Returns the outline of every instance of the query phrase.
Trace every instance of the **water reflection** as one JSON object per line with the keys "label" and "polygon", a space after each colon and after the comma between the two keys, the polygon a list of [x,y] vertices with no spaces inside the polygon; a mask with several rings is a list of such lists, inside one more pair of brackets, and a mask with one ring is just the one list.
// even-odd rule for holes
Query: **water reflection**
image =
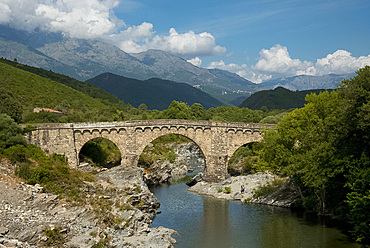
{"label": "water reflection", "polygon": [[345,247],[343,248],[361,247],[356,244],[347,241],[347,237],[335,228],[329,228],[325,226],[297,214],[287,209],[260,205],[242,204],[239,202],[232,202],[194,194],[187,191],[187,186],[183,184],[155,189],[154,192],[161,204],[161,213],[154,220],[152,226],[163,226],[174,229],[179,232],[179,236],[176,236],[177,243],[176,247],[210,247],[214,248],[221,247],[264,247],[284,248],[309,247]]}
{"label": "water reflection", "polygon": [[[201,238],[200,247],[230,247],[230,225],[228,209],[228,202],[224,200],[221,200],[208,197],[202,197],[203,203],[203,210],[202,231]],[[217,201],[217,203],[214,202]]]}

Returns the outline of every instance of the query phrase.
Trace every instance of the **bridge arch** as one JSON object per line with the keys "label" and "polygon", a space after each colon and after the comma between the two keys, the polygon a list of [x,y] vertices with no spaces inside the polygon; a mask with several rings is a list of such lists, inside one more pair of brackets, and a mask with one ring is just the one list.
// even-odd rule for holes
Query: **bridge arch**
{"label": "bridge arch", "polygon": [[[144,169],[145,168],[148,169],[146,166],[150,165],[147,162],[146,164],[145,157],[143,161],[142,159],[143,164],[141,165],[140,164],[140,159],[142,155],[143,155],[150,144],[156,146],[157,145],[153,142],[159,139],[163,138],[170,135],[174,135],[186,138],[186,140],[184,140],[184,143],[178,143],[178,145],[187,144],[193,144],[190,146],[196,146],[198,150],[200,153],[198,157],[198,158],[203,159],[204,168],[203,166],[204,171],[206,168],[206,158],[204,155],[204,153],[198,144],[193,140],[183,135],[174,133],[170,133],[168,134],[162,135],[155,138],[148,143],[142,150],[139,156],[139,160],[137,166],[139,166],[143,167],[142,165],[144,165]],[[171,144],[171,141],[167,143],[167,144]],[[140,153],[141,148],[139,149],[138,150]],[[177,154],[180,156],[181,156],[181,154]],[[176,147],[176,145],[172,147]],[[155,148],[154,151],[156,151]],[[150,147],[149,150],[151,149]]]}
{"label": "bridge arch", "polygon": [[253,169],[253,165],[257,162],[256,158],[256,154],[254,150],[253,149],[254,144],[258,143],[260,142],[254,141],[241,145],[237,150],[236,149],[233,155],[229,157],[228,166],[228,173],[232,176],[240,175],[241,174],[250,173]]}
{"label": "bridge arch", "polygon": [[79,161],[77,163],[81,164],[83,158],[88,158],[92,160],[92,162],[99,166],[110,168],[121,164],[122,157],[122,153],[118,147],[114,142],[109,139],[101,137],[97,137],[89,140],[84,144],[82,145],[81,149],[77,152]]}
{"label": "bridge arch", "polygon": [[[204,130],[199,129],[195,130],[193,127],[187,128],[183,126],[178,127],[163,127],[161,128],[157,127],[141,129],[137,129],[136,131],[137,151],[136,155],[140,156],[144,150],[146,146],[155,140],[161,137],[171,134],[180,135],[186,137],[197,145],[201,151],[206,160],[207,148],[204,141],[203,143],[200,137],[204,137]],[[198,131],[198,136],[197,134]]]}

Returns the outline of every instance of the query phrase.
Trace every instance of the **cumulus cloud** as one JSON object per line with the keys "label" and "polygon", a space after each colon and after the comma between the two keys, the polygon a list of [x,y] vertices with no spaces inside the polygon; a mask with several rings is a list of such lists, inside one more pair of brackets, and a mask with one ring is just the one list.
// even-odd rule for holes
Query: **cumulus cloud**
{"label": "cumulus cloud", "polygon": [[196,58],[193,58],[186,61],[194,65],[199,67],[200,65],[201,67],[202,61],[199,57],[194,57]]}
{"label": "cumulus cloud", "polygon": [[255,70],[264,72],[284,74],[290,76],[297,75],[297,72],[303,73],[307,68],[312,67],[312,62],[303,61],[303,62],[298,59],[292,59],[290,56],[287,48],[283,46],[279,45],[275,45],[269,49],[262,49],[260,52],[260,59],[253,68]]}
{"label": "cumulus cloud", "polygon": [[[8,24],[13,28],[30,31],[39,28],[44,31],[59,32],[75,38],[97,38],[113,44],[130,53],[135,53],[145,51],[151,49],[157,49],[165,51],[187,58],[192,58],[196,56],[206,56],[222,54],[227,50],[225,48],[217,45],[215,39],[211,34],[206,32],[200,33],[194,33],[192,30],[184,33],[179,33],[173,28],[169,29],[169,34],[164,36],[156,35],[152,24],[145,22],[139,25],[127,27],[123,20],[118,19],[112,10],[120,4],[120,0],[0,0],[0,24]],[[130,1],[124,1],[123,4],[130,4]]]}
{"label": "cumulus cloud", "polygon": [[38,0],[1,0],[1,9],[7,11],[7,15],[2,16],[0,23],[4,24],[8,24],[13,27],[18,29],[30,31],[39,28],[45,31],[58,32],[62,32],[63,34],[78,38],[96,38],[114,31],[119,27],[124,25],[123,21],[119,20],[113,13],[112,9],[118,5],[120,1],[112,0],[105,0],[101,1],[97,0],[46,0],[42,1]]}
{"label": "cumulus cloud", "polygon": [[192,30],[186,33],[179,34],[174,28],[171,28],[168,36],[155,36],[151,41],[147,43],[147,46],[156,49],[167,51],[175,54],[192,56],[193,55],[203,56],[214,55],[218,55],[226,52],[226,48],[216,45],[215,39],[210,33],[204,32],[199,34],[195,34]]}
{"label": "cumulus cloud", "polygon": [[245,64],[239,65],[231,63],[232,64],[226,64],[222,61],[209,63],[211,64],[207,68],[216,68],[230,71],[255,83],[260,83],[269,79],[282,77],[286,77],[300,75],[312,75],[339,74],[352,73],[360,68],[370,64],[370,56],[353,57],[350,52],[343,50],[338,50],[332,54],[328,54],[325,58],[317,59],[316,63],[309,62],[291,58],[286,47],[280,45],[276,45],[268,49],[262,49],[260,53],[260,57],[256,64],[249,67]]}
{"label": "cumulus cloud", "polygon": [[155,49],[164,51],[187,58],[191,58],[195,56],[205,56],[218,55],[226,52],[226,48],[217,45],[214,37],[209,33],[205,32],[197,34],[192,31],[189,31],[185,33],[178,33],[174,28],[170,28],[168,36],[153,35],[152,29],[146,29],[148,35],[143,39],[136,39],[131,35],[126,36],[124,31],[120,35],[124,41],[119,44],[120,48],[125,51],[131,53],[140,52],[145,51],[151,49]]}
{"label": "cumulus cloud", "polygon": [[6,23],[10,20],[11,10],[7,4],[3,3],[0,2],[0,23]]}
{"label": "cumulus cloud", "polygon": [[350,52],[343,50],[338,50],[332,54],[328,54],[325,58],[317,59],[315,66],[318,75],[322,75],[332,73],[337,74],[341,74],[353,72],[366,65],[370,65],[370,55],[366,56],[361,56],[357,58],[352,56]]}

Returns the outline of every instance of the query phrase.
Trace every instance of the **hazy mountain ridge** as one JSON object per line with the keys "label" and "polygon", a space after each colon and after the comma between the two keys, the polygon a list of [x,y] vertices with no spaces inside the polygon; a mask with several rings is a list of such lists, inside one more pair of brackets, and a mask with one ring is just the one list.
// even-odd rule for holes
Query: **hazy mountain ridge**
{"label": "hazy mountain ridge", "polygon": [[120,99],[136,107],[143,103],[147,105],[148,109],[155,109],[162,110],[167,108],[173,100],[184,102],[190,105],[194,103],[200,103],[204,108],[217,107],[223,105],[222,103],[208,94],[187,84],[174,82],[157,78],[148,79],[144,81],[125,77],[110,73],[104,73],[85,82],[87,82],[99,87],[114,95]]}
{"label": "hazy mountain ridge", "polygon": [[348,79],[354,76],[356,73],[351,73],[347,74],[343,74],[339,75],[335,74],[331,74],[319,76],[302,75],[290,77],[271,80],[265,81],[259,85],[264,86],[271,88],[275,88],[281,86],[287,89],[294,90],[292,91],[298,90],[323,89],[335,89],[338,83],[344,79]]}

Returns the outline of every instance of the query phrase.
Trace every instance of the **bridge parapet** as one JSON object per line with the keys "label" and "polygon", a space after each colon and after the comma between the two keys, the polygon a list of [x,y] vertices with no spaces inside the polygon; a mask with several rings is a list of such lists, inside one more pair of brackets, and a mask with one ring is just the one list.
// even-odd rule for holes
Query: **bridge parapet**
{"label": "bridge parapet", "polygon": [[99,137],[107,138],[116,144],[121,153],[123,166],[136,166],[139,158],[146,145],[155,139],[161,136],[173,133],[185,136],[194,141],[199,147],[203,153],[206,161],[206,178],[210,181],[218,181],[224,179],[227,175],[227,165],[228,161],[234,152],[241,146],[247,143],[260,141],[262,138],[262,128],[271,129],[276,125],[251,123],[229,122],[203,121],[199,120],[161,120],[145,120],[114,122],[80,123],[60,123],[34,124],[38,128],[27,135],[29,143],[34,144],[51,153],[64,154],[68,159],[69,165],[76,168],[79,164],[79,153],[84,144],[90,140]]}

